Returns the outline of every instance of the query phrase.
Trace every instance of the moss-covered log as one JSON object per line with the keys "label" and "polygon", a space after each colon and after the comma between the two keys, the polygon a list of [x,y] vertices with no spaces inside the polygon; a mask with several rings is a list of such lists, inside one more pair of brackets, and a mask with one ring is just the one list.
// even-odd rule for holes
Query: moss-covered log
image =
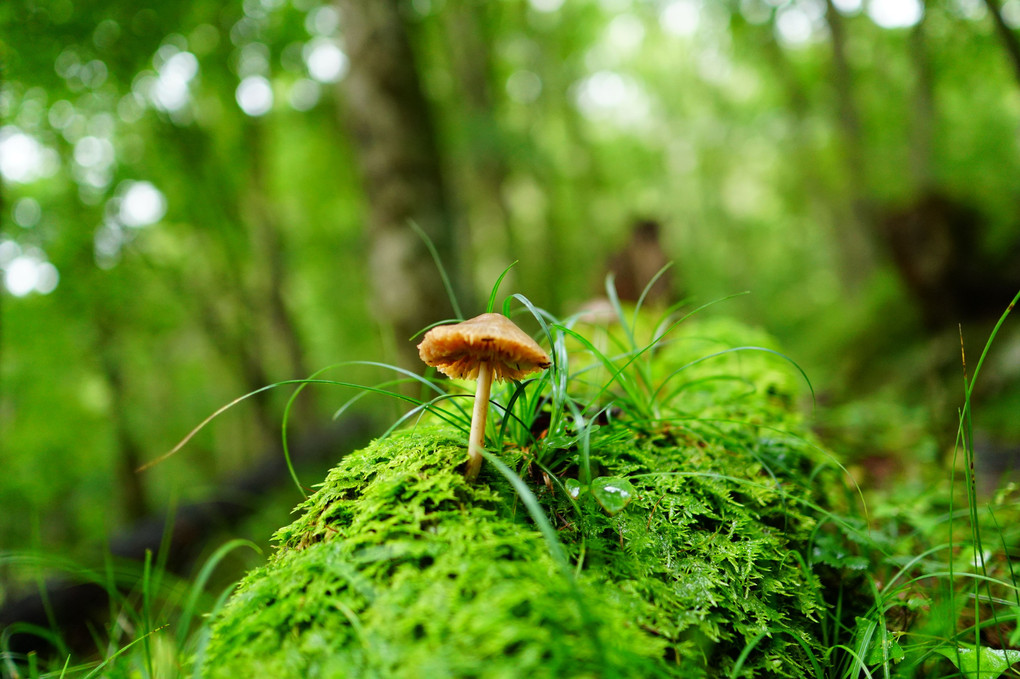
{"label": "moss-covered log", "polygon": [[635,496],[624,509],[610,516],[584,484],[574,499],[566,489],[583,485],[581,455],[569,449],[546,478],[528,448],[508,446],[500,455],[531,489],[563,549],[553,549],[507,478],[489,463],[475,485],[463,481],[466,432],[444,426],[421,426],[378,441],[341,461],[318,491],[299,507],[300,518],[277,533],[279,549],[266,566],[250,573],[214,622],[204,666],[209,677],[647,677],[750,676],[812,676],[826,616],[821,580],[812,568],[815,534],[825,521],[826,489],[835,476],[822,455],[790,429],[789,400],[768,389],[750,394],[741,380],[721,380],[710,388],[737,384],[726,400],[732,408],[713,411],[697,395],[710,382],[694,380],[684,394],[707,414],[643,428],[618,422],[591,429],[590,476],[627,479]]}

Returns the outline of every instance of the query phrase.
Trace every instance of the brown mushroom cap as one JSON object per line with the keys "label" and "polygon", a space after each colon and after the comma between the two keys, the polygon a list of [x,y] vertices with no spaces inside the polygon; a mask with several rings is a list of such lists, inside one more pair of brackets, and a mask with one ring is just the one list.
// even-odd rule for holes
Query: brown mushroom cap
{"label": "brown mushroom cap", "polygon": [[456,324],[438,326],[428,331],[418,347],[421,360],[452,378],[473,379],[477,377],[479,364],[483,362],[490,364],[494,378],[502,380],[513,379],[518,380],[531,373],[549,367],[550,359],[544,350],[507,317],[497,313],[487,313]]}

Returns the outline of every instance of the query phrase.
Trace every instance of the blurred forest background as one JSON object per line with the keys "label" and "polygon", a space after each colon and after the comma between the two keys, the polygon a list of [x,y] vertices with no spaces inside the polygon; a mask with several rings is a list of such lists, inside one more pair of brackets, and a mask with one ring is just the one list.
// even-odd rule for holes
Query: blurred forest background
{"label": "blurred forest background", "polygon": [[[672,260],[669,295],[696,305],[748,291],[706,310],[766,328],[811,377],[819,402],[805,405],[822,437],[870,482],[948,462],[963,393],[959,324],[972,362],[1020,284],[1020,0],[355,0],[131,1],[7,0],[0,4],[0,127],[2,315],[0,548],[52,552],[93,565],[138,520],[215,498],[267,517],[250,533],[263,543],[297,500],[277,450],[288,387],[272,390],[229,411],[173,458],[139,475],[134,469],[164,453],[214,410],[249,391],[351,359],[415,366],[411,334],[453,313],[432,260],[412,221],[433,239],[468,317],[479,313],[498,274],[517,259],[500,293],[519,292],[553,313],[566,314],[601,294],[606,271],[616,270],[622,294],[644,269]],[[351,414],[370,418],[361,428],[330,416],[354,392],[312,386],[298,399],[288,433],[304,447],[311,485],[342,452],[395,419],[395,404],[371,398]],[[988,358],[974,407],[988,467],[1008,468],[1020,453],[1020,340],[1012,319]],[[0,605],[34,572],[23,564],[3,563]],[[390,377],[361,365],[325,373],[325,377],[371,383]]]}

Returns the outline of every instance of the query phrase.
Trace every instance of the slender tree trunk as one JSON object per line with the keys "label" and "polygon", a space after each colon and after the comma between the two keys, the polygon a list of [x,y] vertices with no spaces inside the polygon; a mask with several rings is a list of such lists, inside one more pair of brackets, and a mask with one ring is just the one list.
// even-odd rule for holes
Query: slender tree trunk
{"label": "slender tree trunk", "polygon": [[[222,360],[236,375],[244,391],[254,391],[270,384],[272,380],[263,363],[262,345],[252,323],[253,311],[240,291],[232,290],[225,292],[223,288],[196,275],[184,275],[184,270],[174,267],[161,266],[146,258],[142,252],[136,255],[159,275],[169,291],[187,308],[202,330],[206,339]],[[261,393],[251,399],[255,432],[252,440],[270,440],[279,430],[279,414],[272,407],[268,393]],[[224,294],[230,298],[227,304],[216,304],[215,294]]]}
{"label": "slender tree trunk", "polygon": [[[285,262],[286,247],[277,213],[267,197],[269,190],[266,176],[263,129],[253,121],[247,134],[250,163],[249,189],[242,210],[249,226],[258,260],[258,274],[253,281],[254,293],[248,295],[259,301],[258,308],[260,320],[264,320],[264,327],[269,339],[280,345],[288,363],[286,378],[303,378],[311,374],[304,357],[304,348],[296,321],[285,300],[285,291],[288,283]],[[296,405],[297,424],[309,424],[313,415],[307,394]]]}
{"label": "slender tree trunk", "polygon": [[985,0],[985,3],[992,17],[1005,49],[1012,65],[1019,84],[1020,84],[1020,38],[1018,38],[1016,32],[1012,30],[1006,22],[1002,14],[1000,5],[998,0]]}
{"label": "slender tree trunk", "polygon": [[[568,291],[587,290],[593,280],[586,266],[561,266],[563,262],[577,263],[602,262],[607,250],[591,227],[605,222],[604,215],[596,214],[590,197],[609,186],[604,171],[592,150],[594,143],[589,137],[583,117],[571,97],[572,86],[585,75],[582,68],[570,56],[573,51],[550,33],[535,36],[540,61],[532,65],[541,78],[544,95],[535,103],[542,108],[537,115],[556,131],[537,147],[537,162],[534,167],[534,173],[545,197],[545,221],[542,240],[534,245],[540,248],[537,264],[530,268],[535,281],[542,281],[543,306],[558,311],[566,311],[566,305],[577,300],[571,300]],[[570,168],[557,161],[561,152],[571,158]],[[555,136],[561,139],[559,148],[548,140]],[[581,231],[573,227],[577,224],[586,225]],[[603,290],[600,280],[597,290]]]}
{"label": "slender tree trunk", "polygon": [[860,236],[847,203],[840,200],[844,193],[842,185],[833,191],[813,168],[818,164],[816,140],[812,136],[809,121],[812,110],[812,103],[804,86],[799,80],[795,69],[775,37],[775,29],[773,21],[762,45],[766,57],[770,62],[787,99],[787,107],[797,123],[793,136],[790,152],[796,167],[801,168],[799,179],[803,184],[803,192],[811,201],[826,206],[831,211],[834,228],[833,237],[839,256],[838,264],[841,283],[846,290],[857,289],[864,271],[855,264],[860,256]]}
{"label": "slender tree trunk", "polygon": [[934,100],[934,76],[928,48],[926,29],[926,18],[922,18],[912,30],[910,52],[917,75],[914,96],[914,113],[911,126],[912,133],[910,158],[911,162],[911,173],[917,190],[923,192],[933,188],[932,144],[934,136],[935,107]]}
{"label": "slender tree trunk", "polygon": [[[269,385],[273,380],[267,365],[263,327],[266,313],[261,302],[267,293],[251,289],[257,225],[245,210],[249,195],[238,198],[238,188],[231,184],[222,173],[208,172],[199,178],[187,214],[201,245],[191,256],[197,261],[191,268],[163,267],[149,261],[184,304],[194,309],[193,317],[199,320],[210,343],[235,373],[246,391],[253,391]],[[167,148],[175,149],[184,163],[195,168],[215,167],[223,160],[209,155],[215,146],[207,134],[198,130],[192,130],[186,135],[170,135],[166,138]],[[252,440],[265,440],[279,432],[279,414],[273,410],[270,393],[262,393],[251,399],[256,430]],[[245,148],[257,157],[258,152],[251,149],[260,142],[256,131],[246,134]],[[243,162],[253,166],[258,158],[246,158]],[[216,272],[213,278],[207,272]]]}
{"label": "slender tree trunk", "polygon": [[409,224],[416,223],[432,241],[458,292],[461,288],[456,240],[446,196],[430,109],[423,94],[416,65],[398,0],[337,0],[343,17],[345,45],[351,68],[344,81],[347,122],[352,133],[367,200],[367,228],[369,239],[369,266],[374,296],[373,307],[379,321],[393,333],[400,364],[418,370],[423,367],[409,338],[430,323],[453,316],[453,311],[439,274],[423,240]]}
{"label": "slender tree trunk", "polygon": [[[493,85],[492,60],[490,50],[492,40],[486,28],[491,24],[485,13],[500,10],[488,3],[479,3],[472,0],[452,0],[444,13],[446,20],[446,43],[452,68],[457,80],[468,131],[466,138],[469,161],[463,180],[467,188],[464,192],[469,197],[472,252],[478,262],[498,265],[500,269],[520,258],[520,250],[511,220],[504,193],[504,183],[509,173],[504,148],[494,110],[497,97]],[[475,280],[494,279],[495,274],[475,266]]]}
{"label": "slender tree trunk", "polygon": [[847,184],[847,193],[845,197],[846,213],[838,227],[840,231],[839,237],[844,263],[844,281],[850,285],[851,289],[859,287],[870,271],[875,261],[875,218],[873,207],[866,196],[866,170],[864,156],[864,140],[861,128],[859,112],[853,97],[853,77],[846,51],[846,37],[843,19],[831,0],[827,0],[825,17],[830,31],[832,52],[833,83],[837,100],[838,122],[846,164]]}
{"label": "slender tree trunk", "polygon": [[111,420],[119,454],[116,468],[124,516],[131,521],[137,520],[149,511],[148,495],[141,476],[136,471],[143,459],[142,448],[129,423],[127,415],[131,408],[130,400],[125,382],[120,349],[117,345],[114,328],[118,326],[100,310],[96,317],[96,322],[100,362],[111,396]]}

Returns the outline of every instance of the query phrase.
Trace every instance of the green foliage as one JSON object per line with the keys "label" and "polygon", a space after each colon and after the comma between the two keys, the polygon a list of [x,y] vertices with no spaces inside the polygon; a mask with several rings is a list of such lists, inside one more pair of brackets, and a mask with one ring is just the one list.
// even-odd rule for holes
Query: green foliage
{"label": "green foliage", "polygon": [[[846,572],[856,570],[858,579],[867,578],[869,591],[861,600],[870,602],[845,629],[834,629],[834,646],[846,654],[834,653],[836,676],[855,677],[865,670],[889,672],[894,677],[933,677],[956,676],[954,666],[972,678],[980,663],[980,677],[1013,659],[1017,630],[1016,606],[1020,592],[1010,557],[1020,545],[1020,517],[1015,488],[1007,489],[987,501],[968,500],[962,488],[953,489],[948,478],[921,491],[912,486],[872,498],[870,505],[872,528],[865,533],[851,534],[854,549],[848,551],[846,539],[831,545],[820,540],[815,544],[830,554],[820,560],[838,559]],[[975,508],[977,524],[971,524],[966,509]]]}

